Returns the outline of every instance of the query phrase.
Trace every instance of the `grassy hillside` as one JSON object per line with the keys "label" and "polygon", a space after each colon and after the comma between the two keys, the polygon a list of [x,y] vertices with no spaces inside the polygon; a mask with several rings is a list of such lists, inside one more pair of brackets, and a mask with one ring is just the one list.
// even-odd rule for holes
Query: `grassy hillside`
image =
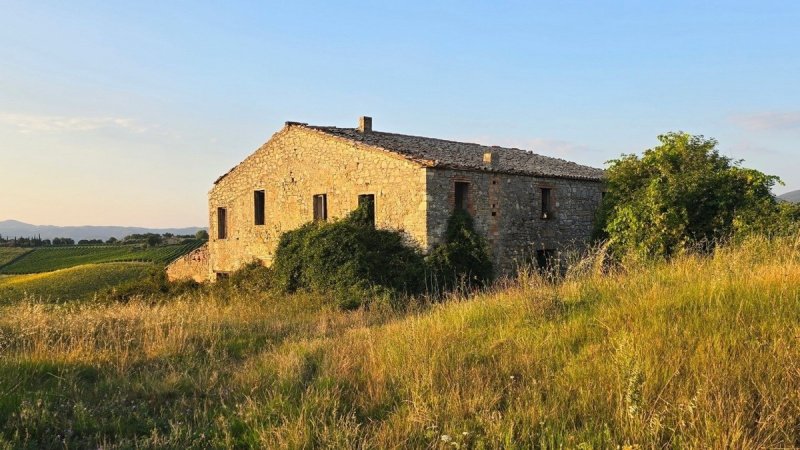
{"label": "grassy hillside", "polygon": [[131,245],[99,246],[39,247],[12,263],[0,268],[0,273],[9,274],[25,274],[46,272],[80,265],[113,262],[126,262],[133,261],[165,264],[202,245],[203,241],[194,240],[189,243],[145,248]]}
{"label": "grassy hillside", "polygon": [[26,248],[10,247],[0,247],[0,267],[5,265],[22,255],[30,251],[31,250]]}
{"label": "grassy hillside", "polygon": [[420,305],[402,313],[378,305],[368,310],[338,312],[324,299],[301,295],[279,298],[247,291],[198,293],[162,301],[145,300],[103,305],[46,305],[24,301],[1,308],[0,319],[0,442],[11,447],[92,447],[195,448],[245,446],[272,448],[477,448],[601,448],[621,446],[715,448],[796,447],[800,441],[800,240],[775,242],[754,241],[735,249],[720,250],[714,258],[685,257],[671,263],[628,265],[625,272],[599,276],[589,263],[556,286],[531,275],[494,292],[431,306]]}
{"label": "grassy hillside", "polygon": [[27,297],[50,301],[82,299],[109,288],[125,283],[145,278],[154,268],[153,264],[139,263],[111,263],[107,264],[95,264],[83,265],[51,272],[25,275],[0,276],[0,305]]}

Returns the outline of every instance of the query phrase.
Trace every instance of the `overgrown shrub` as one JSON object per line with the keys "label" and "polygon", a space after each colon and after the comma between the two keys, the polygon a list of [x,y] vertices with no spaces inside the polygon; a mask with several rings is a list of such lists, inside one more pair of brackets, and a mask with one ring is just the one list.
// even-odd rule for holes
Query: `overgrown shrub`
{"label": "overgrown shrub", "polygon": [[276,250],[274,260],[274,270],[273,274],[275,285],[282,290],[288,292],[293,292],[304,287],[304,281],[303,276],[306,253],[307,242],[312,233],[320,226],[320,222],[309,222],[299,228],[285,232],[280,237]]}
{"label": "overgrown shrub", "polygon": [[425,292],[439,294],[458,288],[468,289],[483,287],[492,280],[493,270],[485,240],[475,231],[471,217],[465,211],[457,210],[449,220],[445,242],[434,249],[426,259],[419,250],[406,244],[401,234],[395,231],[375,229],[370,216],[364,208],[358,208],[343,220],[332,222],[312,222],[282,235],[277,248],[271,275],[275,287],[285,292],[292,292],[303,289],[330,295],[344,308],[354,308],[377,296],[388,296],[394,298],[407,294],[413,295]]}
{"label": "overgrown shrub", "polygon": [[305,289],[330,295],[344,308],[357,307],[373,296],[383,294],[393,295],[421,293],[424,287],[424,260],[419,250],[404,243],[402,235],[396,231],[374,229],[361,207],[345,218],[335,222],[313,222],[282,235],[275,254],[274,265],[274,281],[277,287],[287,292]]}
{"label": "overgrown shrub", "polygon": [[161,267],[153,267],[147,277],[143,279],[131,281],[116,287],[112,288],[101,294],[101,296],[111,300],[124,301],[128,301],[136,297],[162,297],[179,295],[194,290],[199,289],[201,285],[193,280],[170,282],[167,278],[165,270]]}
{"label": "overgrown shrub", "polygon": [[467,289],[486,286],[493,278],[493,269],[486,241],[474,228],[472,218],[466,211],[456,210],[448,221],[445,242],[434,249],[426,260],[429,271],[428,280],[429,290],[435,292],[451,291],[458,286]]}
{"label": "overgrown shrub", "polygon": [[211,291],[219,294],[230,293],[249,294],[257,295],[272,290],[275,286],[273,269],[264,266],[260,261],[254,261],[243,266],[231,274],[227,278],[221,279],[208,286]]}

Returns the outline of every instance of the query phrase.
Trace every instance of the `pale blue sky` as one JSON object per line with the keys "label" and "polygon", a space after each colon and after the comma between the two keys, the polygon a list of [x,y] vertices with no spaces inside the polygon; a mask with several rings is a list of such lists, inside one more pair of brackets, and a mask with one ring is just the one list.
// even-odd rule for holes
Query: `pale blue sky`
{"label": "pale blue sky", "polygon": [[378,130],[521,147],[595,166],[622,153],[638,152],[655,145],[658,133],[680,130],[715,137],[726,155],[747,160],[744,164],[781,177],[786,183],[777,193],[800,188],[800,2],[496,2],[286,2],[163,2],[2,1],[0,19],[0,218],[61,225],[100,224],[155,226],[203,225],[206,221],[206,194],[213,181],[265,141],[288,120],[353,127],[359,115],[371,115]]}

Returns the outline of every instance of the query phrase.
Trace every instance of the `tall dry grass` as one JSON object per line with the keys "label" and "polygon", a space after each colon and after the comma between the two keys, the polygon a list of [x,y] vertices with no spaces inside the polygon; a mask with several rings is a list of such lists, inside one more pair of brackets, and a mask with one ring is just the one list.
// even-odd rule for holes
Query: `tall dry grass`
{"label": "tall dry grass", "polygon": [[670,262],[632,264],[609,274],[588,260],[556,285],[532,273],[498,290],[399,313],[378,304],[371,309],[341,313],[321,298],[302,295],[275,297],[242,293],[189,295],[164,301],[139,300],[125,304],[48,305],[29,300],[4,307],[0,319],[0,440],[6,447],[102,447],[429,448],[603,448],[611,446],[733,448],[800,447],[800,239],[754,239],[718,250],[713,257],[685,255]]}

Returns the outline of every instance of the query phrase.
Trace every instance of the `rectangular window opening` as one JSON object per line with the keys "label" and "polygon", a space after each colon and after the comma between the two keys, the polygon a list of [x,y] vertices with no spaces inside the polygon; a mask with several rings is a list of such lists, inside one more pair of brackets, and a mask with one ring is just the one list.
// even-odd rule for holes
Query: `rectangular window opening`
{"label": "rectangular window opening", "polygon": [[368,221],[372,224],[373,228],[375,225],[375,198],[374,194],[363,194],[358,196],[358,202],[359,208],[363,208],[365,210]]}
{"label": "rectangular window opening", "polygon": [[327,194],[318,194],[313,196],[313,217],[314,221],[327,221]]}
{"label": "rectangular window opening", "polygon": [[227,239],[227,212],[226,208],[218,207],[217,210],[217,223],[218,239]]}
{"label": "rectangular window opening", "polygon": [[541,219],[548,219],[552,217],[553,210],[552,209],[552,188],[541,188]]}
{"label": "rectangular window opening", "polygon": [[254,225],[265,225],[265,190],[255,190],[254,193]]}
{"label": "rectangular window opening", "polygon": [[455,209],[466,210],[468,205],[469,182],[455,182]]}
{"label": "rectangular window opening", "polygon": [[555,255],[555,251],[551,249],[546,249],[542,250],[536,250],[536,261],[538,270],[542,272],[551,272],[556,265]]}

